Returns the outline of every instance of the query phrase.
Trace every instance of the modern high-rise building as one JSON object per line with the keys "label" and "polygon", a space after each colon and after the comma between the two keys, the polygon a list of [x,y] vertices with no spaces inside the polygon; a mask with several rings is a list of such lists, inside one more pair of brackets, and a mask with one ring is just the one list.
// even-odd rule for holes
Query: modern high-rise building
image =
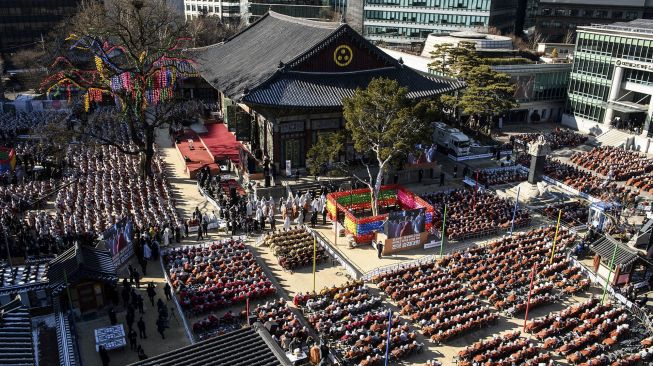
{"label": "modern high-rise building", "polygon": [[0,3],[0,54],[14,52],[19,49],[33,47],[39,44],[56,25],[75,14],[80,0],[2,0]]}
{"label": "modern high-rise building", "polygon": [[183,9],[184,7],[184,15],[187,20],[202,15],[207,15],[216,16],[223,20],[240,20],[242,16],[247,13],[247,2],[244,0],[184,0]]}
{"label": "modern high-rise building", "polygon": [[184,13],[187,20],[202,15],[206,15],[217,16],[224,20],[243,20],[250,23],[260,18],[270,10],[282,14],[300,18],[323,20],[340,20],[340,14],[343,10],[347,0],[338,0],[334,1],[324,0],[183,0]]}
{"label": "modern high-rise building", "polygon": [[487,32],[495,30],[502,33],[508,33],[514,31],[517,0],[356,0],[348,2],[345,19],[353,28],[361,31],[366,38],[375,41],[383,41],[389,43],[402,43],[421,42],[425,41],[429,34],[435,34],[463,31]]}
{"label": "modern high-rise building", "polygon": [[623,22],[606,25],[580,26],[577,29],[577,38],[568,93],[568,101],[562,123],[585,132],[591,131],[597,134],[607,131],[611,125],[620,125],[641,131],[643,135],[651,135],[651,120],[653,113],[653,20],[638,19],[630,22]]}
{"label": "modern high-rise building", "polygon": [[653,14],[653,3],[649,0],[626,0],[615,2],[611,0],[539,0],[536,19],[536,31],[548,42],[562,42],[571,40],[565,40],[568,34],[572,36],[576,27],[597,24],[608,24],[621,21],[642,18],[650,18]]}

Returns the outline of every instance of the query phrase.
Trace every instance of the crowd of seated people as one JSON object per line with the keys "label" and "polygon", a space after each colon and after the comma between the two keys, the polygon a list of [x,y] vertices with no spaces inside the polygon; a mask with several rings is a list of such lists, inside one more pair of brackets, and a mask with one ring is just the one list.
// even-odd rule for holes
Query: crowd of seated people
{"label": "crowd of seated people", "polygon": [[514,331],[501,336],[495,336],[488,340],[481,340],[467,347],[458,353],[458,366],[465,366],[482,365],[503,366],[521,365],[532,366],[537,366],[549,363],[552,358],[549,352],[543,350],[528,339],[520,337],[520,331]]}
{"label": "crowd of seated people", "polygon": [[653,172],[645,173],[644,174],[636,175],[630,178],[626,181],[625,185],[636,189],[640,192],[651,194],[653,194]]}
{"label": "crowd of seated people", "polygon": [[169,274],[172,287],[178,292],[181,305],[185,310],[195,314],[200,314],[216,310],[236,303],[245,302],[247,298],[251,299],[265,297],[276,293],[276,289],[256,261],[253,255],[240,240],[230,240],[221,242],[214,242],[208,245],[170,249],[163,253],[163,259]]}
{"label": "crowd of seated people", "polygon": [[595,148],[588,152],[577,152],[570,156],[570,161],[584,168],[598,173],[616,180],[621,181],[653,171],[653,160],[638,152],[626,150],[618,147],[608,146],[595,147]]}
{"label": "crowd of seated people", "polygon": [[[353,364],[365,366],[381,365],[385,354],[389,314],[387,310],[381,306],[381,298],[370,295],[367,288],[362,281],[357,281],[337,287],[325,288],[318,294],[299,294],[292,300],[304,310],[310,324],[317,330],[321,337],[332,343],[332,349],[336,349],[348,364]],[[399,360],[413,353],[421,350],[423,346],[417,342],[416,334],[405,324],[400,320],[399,316],[393,314],[390,330],[390,360]]]}
{"label": "crowd of seated people", "polygon": [[[564,263],[564,267],[555,267],[557,271],[551,271],[549,262],[550,254],[552,250],[555,228],[550,227],[537,229],[503,238],[488,244],[486,253],[476,260],[469,261],[464,271],[466,279],[470,282],[472,289],[488,299],[497,309],[504,310],[509,314],[523,313],[526,309],[531,280],[531,276],[534,275],[530,308],[557,301],[553,288],[564,288],[570,285],[566,278],[552,277],[553,273],[561,272],[571,265],[567,260],[563,250],[573,245],[576,239],[575,235],[561,230],[558,234],[554,256],[553,265]],[[537,265],[537,273],[532,275],[532,270]],[[566,274],[571,277],[571,271]]]}
{"label": "crowd of seated people", "polygon": [[[625,187],[620,186],[615,182],[610,182],[588,172],[582,170],[572,165],[563,163],[547,157],[543,169],[543,173],[549,177],[581,192],[605,201],[618,201],[625,205],[634,202],[638,194]],[[518,163],[527,167],[529,166],[530,162],[528,155],[521,155],[517,160]]]}
{"label": "crowd of seated people", "polygon": [[564,130],[557,127],[555,130],[544,134],[536,133],[528,133],[516,135],[514,138],[515,143],[525,146],[532,142],[537,140],[541,136],[543,136],[545,141],[549,143],[553,151],[561,148],[578,146],[586,142],[588,138],[587,136],[570,130]]}
{"label": "crowd of seated people", "polygon": [[[459,189],[447,192],[430,193],[420,196],[434,207],[433,224],[435,228],[441,228],[443,219],[445,204],[447,209],[446,226],[446,237],[450,240],[462,240],[472,237],[494,234],[501,230],[506,230],[510,228],[514,209],[514,204],[487,191],[475,193],[473,189]],[[530,224],[531,218],[528,211],[524,209],[518,209],[514,221],[515,229]]]}
{"label": "crowd of seated people", "polygon": [[60,124],[66,121],[70,115],[68,112],[46,111],[22,112],[19,111],[14,113],[0,113],[0,140],[7,140],[12,139],[21,134],[29,134],[34,132],[38,132],[40,128],[52,124]]}
{"label": "crowd of seated people", "polygon": [[144,227],[152,223],[160,225],[171,223],[177,227],[181,225],[166,176],[163,162],[158,155],[155,155],[152,166],[152,175],[144,179],[140,169],[140,161],[138,157],[121,153],[117,148],[106,145],[102,146],[70,145],[67,154],[68,166],[75,170],[78,178],[75,183],[67,186],[59,191],[55,200],[55,205],[63,228],[70,227],[72,232],[101,232],[111,225],[114,218],[132,215],[136,226]]}
{"label": "crowd of seated people", "polygon": [[239,329],[242,325],[242,319],[235,315],[230,311],[226,311],[221,317],[211,314],[196,322],[192,326],[193,331],[198,339],[202,340],[216,336],[222,335],[231,331]]}
{"label": "crowd of seated people", "polygon": [[589,206],[577,201],[564,203],[552,204],[547,205],[543,210],[544,215],[551,220],[557,220],[560,212],[562,210],[561,221],[564,223],[572,227],[576,227],[587,224],[589,213]]}
{"label": "crowd of seated people", "polygon": [[[528,176],[528,172],[523,170],[517,169],[506,169],[502,170],[497,170],[492,171],[488,170],[482,170],[478,172],[478,183],[484,186],[488,186],[501,185],[516,182],[522,182],[527,180]],[[473,178],[477,177],[475,173],[472,177]]]}
{"label": "crowd of seated people", "polygon": [[303,326],[298,318],[292,311],[284,299],[280,299],[267,302],[256,307],[253,313],[262,324],[269,324],[269,330],[272,337],[287,353],[295,353],[298,349],[307,353],[308,348],[317,342],[311,337],[307,328]]}
{"label": "crowd of seated people", "polygon": [[316,263],[320,263],[327,258],[324,249],[321,245],[315,245],[313,236],[303,227],[297,227],[290,230],[277,230],[267,235],[262,244],[270,247],[271,251],[277,258],[281,267],[287,270],[293,270],[298,267],[304,266],[313,262],[315,248],[315,255]]}
{"label": "crowd of seated people", "polygon": [[[543,342],[546,349],[555,349],[557,353],[565,356],[566,360],[572,364],[593,365],[614,365],[614,360],[610,361],[610,355],[616,348],[621,348],[626,352],[631,351],[635,352],[623,358],[631,360],[623,365],[635,365],[636,363],[629,363],[642,356],[638,351],[641,345],[632,345],[631,341],[639,336],[636,332],[632,333],[628,315],[625,308],[608,303],[602,304],[598,298],[593,297],[585,302],[573,305],[561,311],[531,320],[526,325],[526,331],[535,334],[538,339]],[[626,344],[619,344],[626,340]]]}
{"label": "crowd of seated people", "polygon": [[499,315],[487,306],[482,305],[477,297],[467,292],[465,284],[453,273],[439,268],[435,262],[398,269],[378,276],[372,279],[392,300],[396,301],[401,310],[401,314],[409,316],[411,320],[419,326],[423,334],[438,344],[463,335],[495,323]]}

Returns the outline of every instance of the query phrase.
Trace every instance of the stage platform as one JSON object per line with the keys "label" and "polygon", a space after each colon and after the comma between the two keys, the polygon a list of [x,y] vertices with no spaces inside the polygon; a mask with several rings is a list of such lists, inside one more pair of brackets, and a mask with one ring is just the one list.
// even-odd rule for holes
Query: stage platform
{"label": "stage platform", "polygon": [[[219,172],[220,168],[214,161],[213,156],[208,151],[206,147],[203,143],[199,135],[194,131],[190,129],[185,129],[183,136],[180,136],[180,142],[176,144],[176,148],[180,155],[186,166],[186,170],[185,171],[188,177],[192,179],[196,177],[198,171],[202,168],[207,165],[210,167],[212,174]],[[190,148],[189,140],[192,140],[193,149]],[[186,161],[185,157],[189,157],[190,161]]]}
{"label": "stage platform", "polygon": [[229,159],[232,163],[236,164],[240,162],[241,143],[237,141],[233,133],[229,132],[225,124],[222,123],[206,124],[207,132],[208,133],[200,135],[202,143],[213,159],[213,161],[220,160]]}

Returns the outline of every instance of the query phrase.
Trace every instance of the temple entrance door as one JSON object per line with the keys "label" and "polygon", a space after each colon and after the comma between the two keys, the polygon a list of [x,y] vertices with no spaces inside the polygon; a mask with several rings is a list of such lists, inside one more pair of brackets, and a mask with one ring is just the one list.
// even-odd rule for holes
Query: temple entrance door
{"label": "temple entrance door", "polygon": [[90,310],[94,310],[97,308],[96,295],[95,297],[94,287],[92,283],[88,284],[84,284],[77,287],[79,306],[82,313]]}
{"label": "temple entrance door", "polygon": [[291,160],[292,164],[292,167],[297,167],[301,166],[301,151],[302,153],[301,144],[301,139],[288,139],[284,141],[284,160]]}

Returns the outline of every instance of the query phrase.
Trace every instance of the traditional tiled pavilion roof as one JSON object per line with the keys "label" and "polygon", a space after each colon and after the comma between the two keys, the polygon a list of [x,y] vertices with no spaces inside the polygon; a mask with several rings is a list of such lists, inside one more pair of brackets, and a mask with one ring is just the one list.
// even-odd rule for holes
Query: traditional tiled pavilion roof
{"label": "traditional tiled pavilion roof", "polygon": [[31,321],[29,310],[22,305],[19,297],[5,305],[0,307],[0,365],[7,366],[30,366],[35,364],[34,345],[32,336]]}
{"label": "traditional tiled pavilion roof", "polygon": [[270,336],[262,325],[258,323],[250,328],[244,328],[191,345],[181,348],[132,364],[132,366],[185,366],[198,365],[245,366],[290,366],[290,362],[281,349]]}
{"label": "traditional tiled pavilion roof", "polygon": [[0,268],[0,295],[4,295],[29,290],[37,290],[46,288],[49,282],[48,275],[48,260],[39,260],[12,267],[8,265]]}
{"label": "traditional tiled pavilion roof", "polygon": [[[379,49],[346,24],[306,20],[270,12],[226,42],[186,51],[197,63],[196,67],[202,77],[216,89],[235,101],[271,107],[341,107],[342,98],[353,94],[356,88],[365,88],[373,78],[383,77],[397,80],[401,85],[407,87],[411,98],[420,98],[434,96],[459,89],[464,85],[460,82],[440,77],[423,74],[404,65]],[[347,59],[336,61],[337,52],[344,52]]]}
{"label": "traditional tiled pavilion roof", "polygon": [[619,265],[626,266],[633,263],[640,258],[637,250],[632,248],[625,244],[619,242],[608,236],[603,236],[592,244],[591,243],[590,249],[601,257],[601,260],[607,263],[611,261],[615,249],[615,245],[617,245],[617,249],[614,262],[614,265]]}
{"label": "traditional tiled pavilion roof", "polygon": [[60,292],[66,285],[66,279],[70,282],[80,278],[90,278],[110,282],[114,282],[118,280],[116,269],[109,251],[97,249],[85,246],[77,245],[68,249],[50,262],[49,273],[50,282],[49,286],[55,294]]}

